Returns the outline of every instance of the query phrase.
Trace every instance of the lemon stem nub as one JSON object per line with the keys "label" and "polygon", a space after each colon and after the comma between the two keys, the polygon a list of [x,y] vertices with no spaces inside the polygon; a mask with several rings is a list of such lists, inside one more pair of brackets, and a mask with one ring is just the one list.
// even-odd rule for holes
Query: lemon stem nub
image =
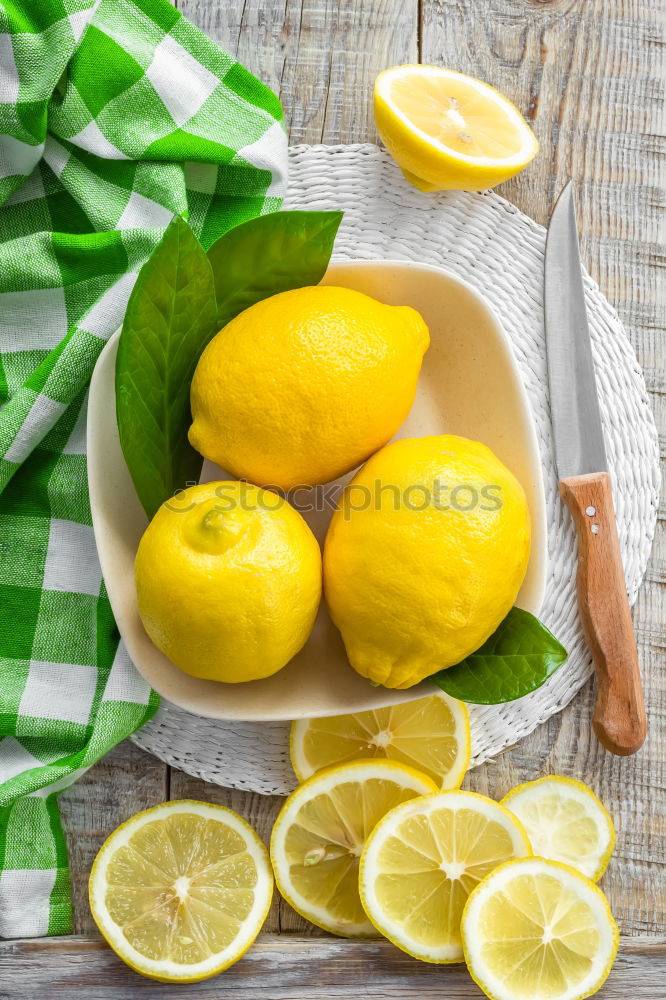
{"label": "lemon stem nub", "polygon": [[247,527],[246,523],[236,518],[229,516],[229,512],[223,509],[218,503],[206,510],[202,517],[198,511],[192,525],[191,540],[197,548],[210,554],[222,554],[235,545],[244,533]]}
{"label": "lemon stem nub", "polygon": [[217,533],[221,533],[225,528],[225,522],[224,513],[219,506],[215,506],[206,513],[203,518],[201,523],[204,530]]}

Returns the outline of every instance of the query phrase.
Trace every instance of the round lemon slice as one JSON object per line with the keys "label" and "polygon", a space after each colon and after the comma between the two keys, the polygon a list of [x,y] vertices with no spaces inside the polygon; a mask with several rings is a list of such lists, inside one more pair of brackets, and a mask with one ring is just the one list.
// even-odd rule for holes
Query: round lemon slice
{"label": "round lemon slice", "polygon": [[607,978],[617,953],[620,936],[605,895],[593,882],[569,866],[535,857],[510,862],[495,869],[471,894],[464,910],[462,924],[465,958],[471,975],[483,991],[494,1000],[580,1000],[596,992]]}
{"label": "round lemon slice", "polygon": [[89,884],[90,907],[97,926],[113,950],[136,972],[166,982],[193,982],[217,974],[237,961],[253,943],[267,916],[274,887],[267,850],[251,826],[230,809],[201,802],[185,800],[171,801],[139,813],[117,828],[103,844],[93,864]]}
{"label": "round lemon slice", "polygon": [[519,821],[501,805],[484,796],[466,791],[448,791],[402,804],[384,816],[368,839],[361,858],[359,886],[363,907],[374,926],[395,945],[414,957],[433,963],[460,962],[463,958],[460,922],[464,906],[471,891],[493,868],[505,861],[531,855],[528,838]]}
{"label": "round lemon slice", "polygon": [[598,880],[606,869],[614,847],[616,836],[613,822],[608,812],[591,789],[583,783],[566,777],[552,775],[515,787],[501,802],[519,818],[526,830],[535,854],[568,864],[575,868],[594,881]]}
{"label": "round lemon slice", "polygon": [[361,851],[369,833],[388,810],[411,798],[437,792],[437,788],[430,778],[403,764],[385,760],[360,760],[319,772],[300,785],[287,799],[275,822],[269,850],[279,891],[295,910],[317,926],[341,936],[373,936],[376,931],[365,915],[358,893],[358,868]]}
{"label": "round lemon slice", "polygon": [[536,138],[516,107],[495,89],[476,79],[445,68],[425,65],[402,65],[383,71],[376,79],[374,91],[375,122],[382,140],[409,180],[422,190],[459,189],[476,190],[494,186],[514,176],[532,160],[539,148]]}
{"label": "round lemon slice", "polygon": [[464,704],[440,691],[417,700],[369,711],[324,718],[299,720],[292,723],[290,745],[292,765],[299,781],[326,767],[356,759],[387,758],[415,767],[432,778],[440,789],[458,788],[461,784],[470,761],[470,730],[468,709]]}

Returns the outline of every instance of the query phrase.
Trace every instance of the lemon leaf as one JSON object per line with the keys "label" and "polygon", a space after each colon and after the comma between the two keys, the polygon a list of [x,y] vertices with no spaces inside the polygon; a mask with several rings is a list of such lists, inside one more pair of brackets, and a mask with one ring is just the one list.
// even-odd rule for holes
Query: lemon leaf
{"label": "lemon leaf", "polygon": [[334,241],[343,213],[335,211],[328,212],[310,211],[285,211],[268,214],[249,220],[232,229],[215,242],[207,252],[213,270],[217,303],[217,323],[219,329],[242,311],[258,301],[283,291],[318,283],[327,269]]}
{"label": "lemon leaf", "polygon": [[121,447],[140,501],[149,517],[177,490],[198,481],[203,460],[186,438],[191,421],[189,397],[191,380],[201,353],[217,331],[245,308],[280,291],[319,283],[327,268],[335,236],[342,217],[342,212],[289,211],[270,214],[249,220],[228,231],[205,252],[187,223],[176,217],[140,272],[128,304],[119,344],[116,366],[116,408]]}
{"label": "lemon leaf", "polygon": [[191,419],[189,397],[190,383],[200,354],[215,330],[215,302],[212,270],[204,251],[190,227],[180,218],[174,217],[160,242],[142,268],[130,296],[119,342],[116,366],[116,411],[121,447],[138,496],[149,518],[178,489],[198,481],[203,458],[188,443],[187,432]]}
{"label": "lemon leaf", "polygon": [[514,607],[489,639],[476,651],[457,664],[433,675],[430,679],[448,694],[462,701],[477,704],[497,704],[515,700],[540,687],[567,659],[568,654],[565,648],[537,618],[525,610]]}

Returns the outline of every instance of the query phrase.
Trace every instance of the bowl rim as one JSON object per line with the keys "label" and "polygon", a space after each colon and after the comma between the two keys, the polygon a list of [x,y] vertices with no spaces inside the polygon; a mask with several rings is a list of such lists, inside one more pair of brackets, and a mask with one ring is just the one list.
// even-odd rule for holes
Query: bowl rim
{"label": "bowl rim", "polygon": [[[548,571],[548,542],[543,467],[532,408],[510,338],[499,317],[488,301],[473,285],[446,267],[394,258],[372,258],[360,259],[332,257],[322,281],[339,269],[366,270],[385,270],[396,268],[411,271],[432,273],[448,279],[464,289],[488,317],[510,363],[515,388],[524,420],[525,446],[529,451],[529,463],[534,479],[534,496],[538,502],[538,511],[531,511],[533,523],[532,538],[540,541],[540,550],[530,552],[530,561],[536,558],[538,571],[533,582],[529,611],[537,615],[543,603]],[[154,676],[147,677],[136,662],[134,667],[165,701],[198,715],[218,720],[258,722],[277,722],[303,718],[326,717],[332,714],[330,707],[318,713],[295,710],[288,716],[281,710],[241,715],[236,711],[226,713],[216,705],[208,710],[203,705],[196,708],[174,698],[172,693],[161,690]],[[88,419],[86,431],[88,482],[94,536],[104,580],[107,574],[107,547],[97,544],[102,528],[97,486],[100,477],[92,474],[96,460],[89,457],[98,452],[94,440],[97,425]],[[374,689],[380,696],[378,702],[368,707],[376,709],[419,698],[439,689],[426,680],[412,688],[398,691],[379,687]],[[92,399],[107,356],[115,349],[123,327],[119,327],[109,338],[97,359],[90,382],[90,394]],[[121,641],[125,641],[118,619],[111,587],[108,596],[121,637]],[[132,642],[126,642],[130,658]],[[368,710],[349,708],[350,712]],[[222,688],[230,686],[219,683]]]}

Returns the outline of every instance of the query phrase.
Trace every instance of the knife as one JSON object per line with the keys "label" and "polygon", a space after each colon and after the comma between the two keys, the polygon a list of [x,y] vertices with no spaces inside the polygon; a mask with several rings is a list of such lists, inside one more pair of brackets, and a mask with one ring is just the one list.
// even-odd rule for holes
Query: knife
{"label": "knife", "polygon": [[572,516],[578,539],[577,595],[580,616],[594,662],[598,685],[592,725],[600,742],[614,754],[627,755],[636,752],[644,742],[647,725],[637,650],[626,589],[600,415],[578,244],[572,183],[568,183],[561,193],[552,214],[546,238],[544,304],[551,414],[560,494]]}

